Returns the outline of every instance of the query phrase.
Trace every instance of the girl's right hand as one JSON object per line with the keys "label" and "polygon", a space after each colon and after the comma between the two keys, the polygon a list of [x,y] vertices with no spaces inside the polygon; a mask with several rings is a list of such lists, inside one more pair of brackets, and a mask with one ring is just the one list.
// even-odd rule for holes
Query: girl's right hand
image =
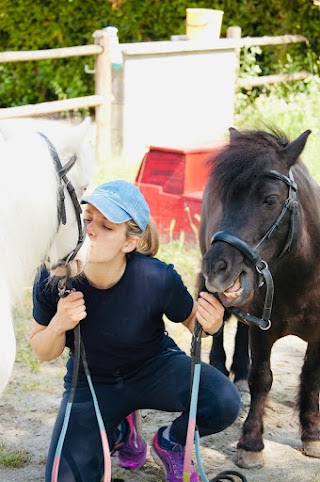
{"label": "girl's right hand", "polygon": [[51,327],[55,329],[58,333],[64,333],[69,330],[71,330],[77,326],[79,322],[87,316],[85,303],[83,293],[78,291],[74,291],[67,296],[59,299],[57,306],[57,311],[50,323]]}

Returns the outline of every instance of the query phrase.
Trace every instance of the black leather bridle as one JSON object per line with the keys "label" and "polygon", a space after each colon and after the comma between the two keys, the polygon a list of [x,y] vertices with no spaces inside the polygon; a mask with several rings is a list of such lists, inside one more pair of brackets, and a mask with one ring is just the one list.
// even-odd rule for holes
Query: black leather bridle
{"label": "black leather bridle", "polygon": [[[58,205],[57,209],[58,223],[57,231],[59,230],[60,224],[66,225],[67,221],[65,202],[64,186],[66,187],[74,206],[78,230],[78,239],[76,247],[66,256],[58,261],[52,268],[53,269],[63,265],[66,266],[68,273],[70,261],[76,256],[84,241],[86,232],[81,220],[81,216],[82,210],[74,188],[72,184],[66,175],[76,162],[76,155],[72,156],[70,160],[63,167],[57,152],[54,146],[47,136],[40,132],[37,132],[47,143],[58,177],[59,182],[58,189]],[[64,280],[64,286],[66,281]]]}
{"label": "black leather bridle", "polygon": [[276,171],[267,172],[267,176],[284,182],[288,187],[288,197],[284,203],[281,212],[276,220],[254,248],[251,247],[245,242],[233,234],[222,231],[215,233],[212,238],[211,244],[217,241],[222,241],[231,245],[243,253],[244,255],[256,269],[260,276],[259,288],[265,284],[266,288],[265,298],[262,317],[258,318],[234,307],[228,308],[235,316],[245,322],[258,325],[261,329],[266,330],[270,328],[271,324],[270,316],[272,308],[274,289],[273,279],[266,262],[262,260],[258,252],[262,244],[272,236],[282,223],[287,212],[290,212],[290,223],[286,242],[284,247],[278,257],[281,258],[286,252],[290,251],[292,246],[296,240],[297,234],[297,217],[298,211],[297,188],[291,168],[287,176]]}

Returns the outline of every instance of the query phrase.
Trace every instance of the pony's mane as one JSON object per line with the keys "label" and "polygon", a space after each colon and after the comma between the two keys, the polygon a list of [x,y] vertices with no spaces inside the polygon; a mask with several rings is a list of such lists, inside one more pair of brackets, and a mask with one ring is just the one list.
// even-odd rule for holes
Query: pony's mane
{"label": "pony's mane", "polygon": [[223,201],[234,192],[246,191],[251,184],[260,176],[263,171],[272,169],[272,162],[276,155],[278,157],[281,151],[289,144],[289,140],[281,130],[274,127],[269,127],[269,131],[255,130],[239,131],[231,130],[230,141],[220,153],[214,158],[209,159],[209,165],[211,165],[208,184],[210,192],[214,192],[218,193],[219,198]]}

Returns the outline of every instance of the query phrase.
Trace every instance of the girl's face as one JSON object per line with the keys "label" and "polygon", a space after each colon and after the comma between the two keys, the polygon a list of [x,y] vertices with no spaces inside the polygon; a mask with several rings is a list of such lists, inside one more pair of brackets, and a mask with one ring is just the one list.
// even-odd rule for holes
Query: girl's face
{"label": "girl's face", "polygon": [[87,235],[90,240],[89,259],[87,260],[91,263],[102,263],[111,262],[117,259],[125,258],[125,254],[134,250],[139,242],[138,238],[133,237],[127,238],[126,231],[126,223],[115,224],[106,218],[93,206],[88,204],[83,217],[87,230]]}

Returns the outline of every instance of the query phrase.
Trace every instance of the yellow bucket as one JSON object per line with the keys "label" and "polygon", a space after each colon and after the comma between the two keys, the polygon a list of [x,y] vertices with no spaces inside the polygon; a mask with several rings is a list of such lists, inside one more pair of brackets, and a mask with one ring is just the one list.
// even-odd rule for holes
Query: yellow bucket
{"label": "yellow bucket", "polygon": [[211,41],[219,38],[221,29],[222,19],[224,13],[222,10],[218,10],[201,8],[186,8],[186,34],[189,40],[194,40]]}

